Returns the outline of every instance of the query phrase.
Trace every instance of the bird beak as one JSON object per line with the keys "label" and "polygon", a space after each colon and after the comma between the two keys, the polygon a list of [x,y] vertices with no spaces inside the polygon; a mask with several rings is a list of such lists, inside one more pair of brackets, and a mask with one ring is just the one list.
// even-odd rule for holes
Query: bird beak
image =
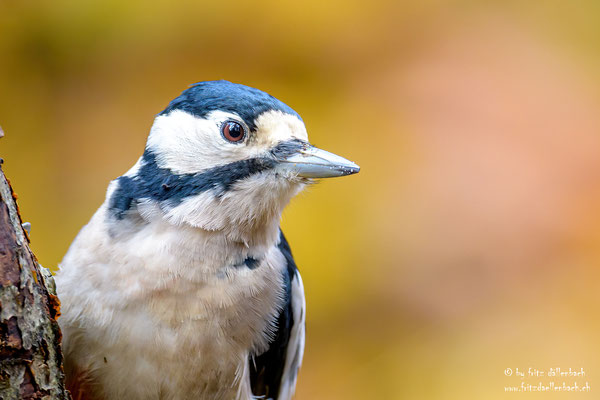
{"label": "bird beak", "polygon": [[297,173],[298,176],[308,178],[323,178],[343,176],[357,173],[361,170],[358,165],[344,158],[324,150],[308,145],[300,149],[296,152],[279,161],[281,168]]}

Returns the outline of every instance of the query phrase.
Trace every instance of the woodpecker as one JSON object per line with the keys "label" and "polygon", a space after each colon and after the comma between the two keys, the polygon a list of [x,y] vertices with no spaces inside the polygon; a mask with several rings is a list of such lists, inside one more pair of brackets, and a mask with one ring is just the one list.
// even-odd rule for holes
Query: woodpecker
{"label": "woodpecker", "polygon": [[62,330],[67,384],[75,399],[163,399],[291,399],[305,345],[305,303],[302,281],[280,225],[281,213],[292,197],[317,179],[358,173],[358,165],[309,144],[305,126],[298,113],[279,100],[259,90],[226,81],[209,81],[193,84],[156,116],[141,157],[128,172],[109,183],[105,201],[75,238],[59,267],[55,282],[63,311],[59,321]]}

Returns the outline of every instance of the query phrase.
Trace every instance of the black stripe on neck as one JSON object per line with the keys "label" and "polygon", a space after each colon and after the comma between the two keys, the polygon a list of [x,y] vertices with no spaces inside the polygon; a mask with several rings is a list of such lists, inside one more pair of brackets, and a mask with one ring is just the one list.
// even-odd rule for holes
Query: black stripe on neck
{"label": "black stripe on neck", "polygon": [[111,197],[109,204],[109,211],[118,219],[123,219],[127,212],[138,199],[149,199],[161,202],[168,202],[168,205],[173,207],[179,205],[185,198],[199,194],[209,190],[214,190],[217,197],[223,196],[236,183],[251,176],[274,168],[278,160],[287,157],[302,148],[305,144],[297,139],[281,143],[273,148],[267,156],[242,160],[219,166],[194,174],[177,174],[166,168],[162,168],[157,165],[155,153],[146,149],[142,157],[141,167],[135,176],[122,176],[117,179],[118,185]]}

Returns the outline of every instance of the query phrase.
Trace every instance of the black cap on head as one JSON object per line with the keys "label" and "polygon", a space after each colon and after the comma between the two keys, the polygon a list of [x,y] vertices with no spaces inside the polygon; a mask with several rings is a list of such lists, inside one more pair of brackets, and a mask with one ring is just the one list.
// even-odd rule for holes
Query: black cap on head
{"label": "black cap on head", "polygon": [[260,90],[243,85],[223,80],[199,82],[182,92],[180,96],[174,99],[159,115],[166,115],[175,110],[181,110],[202,118],[212,111],[223,111],[237,114],[241,117],[249,128],[254,131],[256,128],[255,121],[258,116],[269,110],[276,110],[296,116],[301,119],[298,113],[288,106],[274,97]]}

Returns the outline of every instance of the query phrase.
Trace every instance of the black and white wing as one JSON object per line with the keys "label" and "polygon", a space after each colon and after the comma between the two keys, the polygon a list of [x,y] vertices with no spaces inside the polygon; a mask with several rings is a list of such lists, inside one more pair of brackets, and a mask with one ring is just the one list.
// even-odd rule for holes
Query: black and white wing
{"label": "black and white wing", "polygon": [[277,248],[284,255],[287,265],[284,271],[285,298],[283,307],[278,317],[276,334],[267,351],[250,359],[250,377],[253,396],[276,400],[290,400],[295,390],[296,379],[302,360],[305,341],[305,302],[303,284],[290,250],[289,245],[282,232],[280,232],[280,241]]}

